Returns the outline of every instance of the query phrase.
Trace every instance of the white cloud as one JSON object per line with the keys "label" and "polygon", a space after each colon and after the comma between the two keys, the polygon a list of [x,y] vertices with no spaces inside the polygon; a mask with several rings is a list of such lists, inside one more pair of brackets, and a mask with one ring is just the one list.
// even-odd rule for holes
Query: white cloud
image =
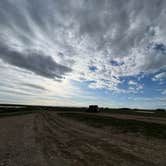
{"label": "white cloud", "polygon": [[[66,69],[65,72],[57,72],[62,76],[68,71],[70,71],[64,81],[58,82],[44,78],[37,76],[33,73],[29,73],[29,68],[23,67],[25,62],[21,64],[9,63],[18,67],[20,71],[14,71],[10,78],[11,79],[23,72],[27,82],[30,83],[34,82],[43,86],[51,91],[55,88],[52,93],[67,96],[74,91],[70,80],[85,81],[93,82],[88,86],[91,88],[104,88],[118,92],[125,92],[117,86],[122,82],[120,78],[137,75],[141,73],[152,73],[166,68],[166,31],[165,27],[166,17],[166,1],[146,0],[134,1],[110,0],[94,0],[90,1],[80,0],[76,1],[72,0],[21,0],[7,0],[1,0],[0,3],[1,8],[0,13],[0,44],[6,45],[7,49],[16,52],[21,52],[24,56],[29,50],[32,52],[40,52],[45,57],[49,56],[54,63]],[[143,89],[143,86],[130,81],[129,85],[134,86],[134,92]],[[43,63],[38,66],[43,66],[42,71],[48,75],[49,66],[44,66]],[[1,67],[1,71],[4,70],[1,78],[5,80],[7,75],[6,68]],[[89,66],[96,66],[95,72],[89,69]],[[7,58],[0,52],[0,59]],[[9,65],[8,67],[13,71],[13,67]],[[56,70],[55,65],[51,70]],[[12,58],[12,53],[8,57]],[[34,63],[33,69],[36,67]],[[68,70],[70,67],[72,71]],[[22,80],[20,78],[18,82]],[[42,81],[46,79],[48,81]]]}
{"label": "white cloud", "polygon": [[131,80],[128,81],[129,88],[127,92],[130,93],[134,93],[143,92],[141,90],[144,88],[143,85],[135,81]]}
{"label": "white cloud", "polygon": [[166,95],[166,90],[163,90],[162,93],[164,95]]}
{"label": "white cloud", "polygon": [[132,80],[131,80],[127,83],[130,85],[137,85],[137,82],[136,82]]}
{"label": "white cloud", "polygon": [[162,72],[162,73],[157,74],[151,79],[154,81],[161,81],[166,78],[166,72]]}

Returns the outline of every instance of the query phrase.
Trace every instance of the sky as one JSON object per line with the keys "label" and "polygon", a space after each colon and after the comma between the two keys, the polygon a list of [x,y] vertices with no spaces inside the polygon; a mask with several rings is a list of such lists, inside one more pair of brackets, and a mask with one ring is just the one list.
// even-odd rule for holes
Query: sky
{"label": "sky", "polygon": [[41,105],[70,106],[87,106],[90,104],[95,104],[106,107],[123,107],[153,109],[160,108],[166,108],[166,0],[79,0],[0,0],[0,103],[32,104]]}

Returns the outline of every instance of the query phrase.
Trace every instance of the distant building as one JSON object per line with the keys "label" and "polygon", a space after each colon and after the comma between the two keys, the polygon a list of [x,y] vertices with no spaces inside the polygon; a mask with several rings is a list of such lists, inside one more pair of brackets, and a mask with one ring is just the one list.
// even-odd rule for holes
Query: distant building
{"label": "distant building", "polygon": [[100,112],[100,110],[98,106],[99,105],[89,105],[88,112]]}

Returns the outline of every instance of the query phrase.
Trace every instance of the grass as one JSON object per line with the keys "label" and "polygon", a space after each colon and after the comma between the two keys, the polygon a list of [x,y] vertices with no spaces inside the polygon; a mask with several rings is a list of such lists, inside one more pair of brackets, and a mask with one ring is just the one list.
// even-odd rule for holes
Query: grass
{"label": "grass", "polygon": [[59,115],[66,118],[70,118],[74,120],[80,121],[94,127],[101,128],[105,127],[106,126],[110,126],[117,130],[118,131],[125,133],[125,132],[134,133],[135,133],[149,137],[160,138],[165,139],[166,137],[166,125],[140,121],[134,120],[128,120],[115,118],[103,116],[99,116],[95,114],[94,115],[90,114],[74,113],[58,113],[58,115]]}
{"label": "grass", "polygon": [[[127,110],[123,109],[106,109],[105,112],[112,114],[123,114],[132,115],[136,115],[150,117],[166,117],[166,112],[164,112],[153,110],[148,110],[134,109],[127,109],[129,110],[125,109]],[[151,112],[155,112],[153,113],[145,113],[144,111],[149,112],[147,111]],[[138,111],[140,112],[137,112]]]}

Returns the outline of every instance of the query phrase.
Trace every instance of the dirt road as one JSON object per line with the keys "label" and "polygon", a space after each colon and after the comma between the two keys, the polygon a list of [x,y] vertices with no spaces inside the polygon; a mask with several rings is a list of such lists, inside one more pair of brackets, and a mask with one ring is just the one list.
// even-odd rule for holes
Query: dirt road
{"label": "dirt road", "polygon": [[159,140],[155,139],[149,140],[143,137],[137,137],[130,134],[116,133],[111,133],[111,130],[94,128],[78,122],[58,116],[56,112],[47,112],[43,113],[39,113],[28,115],[0,118],[0,166],[97,166],[121,166],[135,165],[142,166],[146,165],[149,166],[158,165],[165,166],[166,162],[165,158],[166,154],[166,140]]}
{"label": "dirt road", "polygon": [[0,118],[0,166],[35,166],[39,165],[44,166],[44,162],[42,154],[39,149],[36,145],[35,135],[34,128],[34,120],[35,114],[29,114],[31,115],[13,116],[2,118]]}

